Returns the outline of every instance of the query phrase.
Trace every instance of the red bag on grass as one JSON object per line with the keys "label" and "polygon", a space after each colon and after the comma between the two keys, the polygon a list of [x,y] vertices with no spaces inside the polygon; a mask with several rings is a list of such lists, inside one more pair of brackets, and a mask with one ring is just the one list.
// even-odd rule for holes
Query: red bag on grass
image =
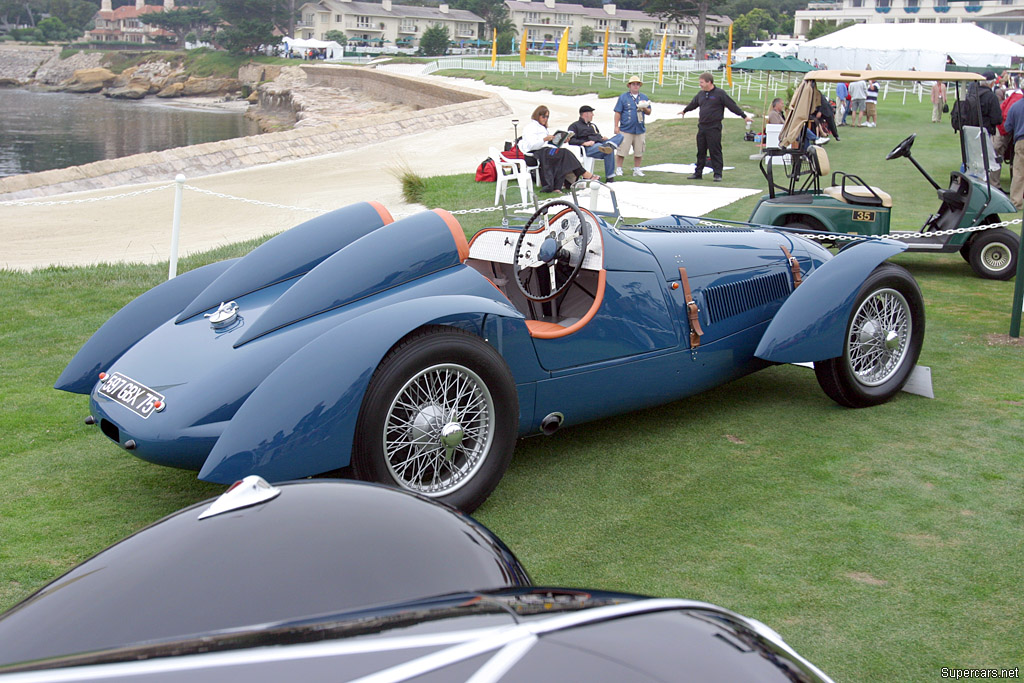
{"label": "red bag on grass", "polygon": [[476,171],[475,178],[476,182],[496,182],[497,176],[495,162],[490,158],[488,158],[480,163]]}

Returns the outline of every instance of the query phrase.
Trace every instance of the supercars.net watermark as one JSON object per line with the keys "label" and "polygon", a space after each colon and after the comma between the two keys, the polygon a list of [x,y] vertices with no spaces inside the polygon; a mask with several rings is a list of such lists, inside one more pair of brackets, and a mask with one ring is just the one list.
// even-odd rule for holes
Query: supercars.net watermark
{"label": "supercars.net watermark", "polygon": [[964,679],[1016,679],[1020,678],[1019,667],[1009,668],[962,668],[942,667],[940,673],[942,678],[955,680]]}

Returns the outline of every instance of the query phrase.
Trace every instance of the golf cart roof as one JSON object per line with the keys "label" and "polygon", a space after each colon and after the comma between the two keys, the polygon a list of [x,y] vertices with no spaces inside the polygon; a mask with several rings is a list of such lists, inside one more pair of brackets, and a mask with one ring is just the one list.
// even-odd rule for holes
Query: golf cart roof
{"label": "golf cart roof", "polygon": [[978,73],[968,72],[927,71],[906,70],[819,70],[805,73],[804,80],[810,80],[835,83],[863,80],[934,81],[980,81],[985,79]]}

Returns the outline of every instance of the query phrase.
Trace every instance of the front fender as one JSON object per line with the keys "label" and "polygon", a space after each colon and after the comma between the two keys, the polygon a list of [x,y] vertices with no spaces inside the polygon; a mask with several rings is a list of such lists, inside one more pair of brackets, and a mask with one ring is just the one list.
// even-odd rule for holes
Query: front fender
{"label": "front fender", "polygon": [[506,303],[473,295],[449,295],[408,300],[380,308],[344,322],[307,344],[275,369],[244,402],[219,438],[198,475],[201,480],[228,484],[254,473],[272,482],[314,475],[349,465],[355,427],[362,400],[374,371],[390,348],[414,329],[433,322],[475,319],[479,332],[485,316],[523,319],[521,314]]}
{"label": "front fender", "polygon": [[54,388],[74,393],[88,394],[96,384],[98,373],[119,358],[138,341],[178,313],[182,307],[192,300],[239,259],[235,258],[210,264],[184,273],[155,287],[140,295],[117,312],[96,331],[71,360],[55,383]]}
{"label": "front fender", "polygon": [[907,245],[890,240],[868,240],[845,249],[811,273],[803,283],[787,299],[765,331],[755,352],[756,357],[772,362],[787,363],[819,361],[843,355],[847,322],[861,285],[875,267],[890,257],[905,250]]}

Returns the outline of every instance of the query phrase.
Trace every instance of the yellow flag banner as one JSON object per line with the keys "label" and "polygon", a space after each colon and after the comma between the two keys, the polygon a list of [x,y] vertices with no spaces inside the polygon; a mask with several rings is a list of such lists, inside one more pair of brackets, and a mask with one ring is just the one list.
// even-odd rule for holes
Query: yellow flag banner
{"label": "yellow flag banner", "polygon": [[607,27],[604,36],[603,63],[603,74],[606,78],[608,74],[608,61],[609,39],[609,30]]}
{"label": "yellow flag banner", "polygon": [[526,29],[524,28],[521,39],[520,50],[520,60],[521,66],[525,68],[526,64],[527,48],[527,37],[528,33]]}
{"label": "yellow flag banner", "polygon": [[568,53],[569,33],[569,29],[567,26],[563,32],[557,54],[558,71],[563,74],[567,72]]}
{"label": "yellow flag banner", "polygon": [[733,85],[731,65],[732,46],[733,34],[733,27],[730,23],[728,34],[728,46],[727,51],[726,72],[727,82],[730,87]]}
{"label": "yellow flag banner", "polygon": [[658,80],[658,85],[663,85],[663,74],[666,51],[667,39],[667,32],[663,35],[660,47],[659,69]]}

